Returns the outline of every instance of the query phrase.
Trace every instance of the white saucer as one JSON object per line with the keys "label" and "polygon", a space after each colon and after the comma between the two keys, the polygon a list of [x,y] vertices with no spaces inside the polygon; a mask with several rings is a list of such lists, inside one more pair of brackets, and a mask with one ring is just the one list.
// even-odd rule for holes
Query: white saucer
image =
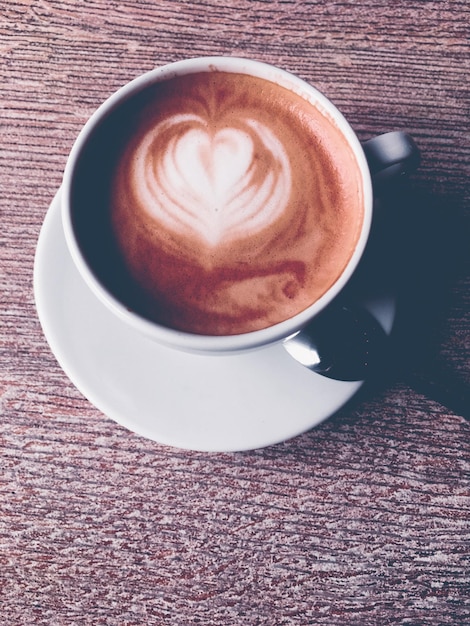
{"label": "white saucer", "polygon": [[[259,448],[287,440],[314,427],[341,408],[361,386],[361,382],[338,382],[313,373],[291,359],[281,344],[245,354],[225,356],[204,356],[189,354],[163,347],[130,329],[97,300],[78,274],[67,249],[62,230],[58,193],[50,207],[41,230],[35,260],[34,282],[37,311],[46,337],[57,360],[72,382],[88,400],[106,415],[131,431],[162,444],[199,451],[239,451]],[[386,329],[390,330],[394,316],[393,301],[377,303],[377,315]]]}

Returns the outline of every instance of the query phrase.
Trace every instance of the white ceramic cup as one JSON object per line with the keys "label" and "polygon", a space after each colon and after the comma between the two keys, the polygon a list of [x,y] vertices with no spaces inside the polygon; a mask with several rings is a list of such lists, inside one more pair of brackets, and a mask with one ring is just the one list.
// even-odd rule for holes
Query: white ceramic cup
{"label": "white ceramic cup", "polygon": [[[142,75],[121,88],[100,106],[81,131],[71,151],[64,173],[62,189],[62,219],[67,244],[73,259],[81,275],[89,287],[99,299],[126,324],[165,345],[183,350],[211,354],[229,353],[255,349],[281,341],[295,333],[319,314],[341,291],[349,281],[363,254],[369,235],[373,209],[373,195],[370,169],[362,146],[348,122],[333,104],[314,87],[292,74],[267,64],[251,60],[229,57],[206,57],[186,60],[166,65]],[[181,332],[147,319],[132,311],[132,303],[120,302],[100,280],[82,251],[82,247],[78,241],[72,213],[72,198],[76,188],[74,184],[77,171],[84,156],[84,147],[91,134],[100,126],[110,113],[120,107],[137,93],[156,82],[166,80],[177,75],[211,70],[215,68],[227,72],[244,73],[273,82],[296,93],[326,114],[340,130],[354,154],[362,177],[363,197],[363,221],[357,243],[348,263],[337,280],[322,296],[307,308],[293,317],[264,329],[237,335],[211,336]]]}

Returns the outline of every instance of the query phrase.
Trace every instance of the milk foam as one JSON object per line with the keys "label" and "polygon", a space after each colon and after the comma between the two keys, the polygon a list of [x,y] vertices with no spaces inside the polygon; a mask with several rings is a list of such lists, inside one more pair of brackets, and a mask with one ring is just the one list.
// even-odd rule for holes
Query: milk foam
{"label": "milk foam", "polygon": [[116,244],[130,277],[132,295],[131,306],[155,321],[185,331],[209,335],[238,334],[264,328],[297,314],[321,297],[341,274],[353,253],[363,221],[363,197],[361,173],[348,142],[336,126],[313,105],[278,85],[251,76],[221,72],[206,72],[175,77],[144,93],[142,102],[120,126],[123,147],[112,175],[109,210]]}
{"label": "milk foam", "polygon": [[163,226],[183,236],[197,235],[210,246],[258,232],[276,220],[285,210],[291,192],[291,176],[289,160],[282,143],[268,127],[253,119],[238,118],[235,127],[212,128],[208,120],[196,115],[173,115],[157,125],[143,137],[135,152],[130,185],[137,193],[141,204],[149,215]]}

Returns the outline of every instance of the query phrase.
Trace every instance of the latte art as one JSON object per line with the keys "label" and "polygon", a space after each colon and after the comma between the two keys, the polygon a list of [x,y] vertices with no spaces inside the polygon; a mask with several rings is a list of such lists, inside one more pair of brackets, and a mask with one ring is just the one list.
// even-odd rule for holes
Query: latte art
{"label": "latte art", "polygon": [[[282,214],[289,200],[291,181],[289,161],[282,145],[271,130],[255,120],[239,120],[239,126],[212,130],[207,120],[194,115],[176,115],[157,126],[145,136],[135,152],[130,185],[139,191],[139,200],[149,215],[167,228],[183,235],[197,235],[210,246],[260,231]],[[263,162],[256,158],[263,153]]]}
{"label": "latte art", "polygon": [[137,310],[151,319],[180,330],[207,335],[240,334],[273,325],[295,315],[321,297],[338,278],[351,257],[359,235],[363,217],[361,173],[347,141],[334,124],[309,102],[276,84],[247,75],[210,71],[171,78],[152,87],[121,126],[127,129],[110,183],[109,212],[117,247],[134,284],[138,286],[140,298],[133,297]]}

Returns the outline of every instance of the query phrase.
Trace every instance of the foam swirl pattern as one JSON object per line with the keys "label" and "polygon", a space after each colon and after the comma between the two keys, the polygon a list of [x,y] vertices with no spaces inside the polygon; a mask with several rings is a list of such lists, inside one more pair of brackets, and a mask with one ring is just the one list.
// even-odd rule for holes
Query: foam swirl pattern
{"label": "foam swirl pattern", "polygon": [[[156,126],[145,136],[135,153],[131,184],[134,189],[139,189],[140,201],[150,216],[170,230],[184,237],[198,236],[210,246],[258,232],[267,226],[283,213],[288,202],[291,184],[290,165],[282,144],[270,129],[255,120],[240,120],[239,127],[226,127],[214,132],[206,120],[196,115],[176,115]],[[262,152],[270,162],[261,164],[253,157]]]}
{"label": "foam swirl pattern", "polygon": [[272,325],[300,312],[322,295],[341,273],[355,247],[362,220],[362,189],[359,169],[345,139],[333,124],[304,99],[270,82],[248,76],[219,72],[207,72],[174,78],[157,86],[150,94],[136,121],[129,125],[129,137],[119,158],[111,187],[110,212],[116,240],[129,271],[141,289],[143,314],[164,324],[190,332],[213,335],[242,333]]}

